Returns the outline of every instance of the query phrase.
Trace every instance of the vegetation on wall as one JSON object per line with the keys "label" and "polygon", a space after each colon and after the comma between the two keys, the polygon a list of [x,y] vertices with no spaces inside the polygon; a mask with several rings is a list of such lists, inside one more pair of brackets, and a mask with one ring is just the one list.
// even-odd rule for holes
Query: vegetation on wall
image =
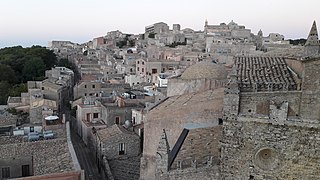
{"label": "vegetation on wall", "polygon": [[45,71],[57,64],[57,58],[53,51],[49,50],[44,47],[39,46],[35,46],[24,48],[20,46],[11,47],[0,49],[0,104],[6,104],[8,96],[19,96],[21,92],[26,92],[27,89],[26,82],[32,80],[44,80]]}
{"label": "vegetation on wall", "polygon": [[307,40],[302,38],[300,39],[294,39],[296,40],[289,39],[290,44],[295,45],[303,45],[301,46],[305,45],[306,41]]}

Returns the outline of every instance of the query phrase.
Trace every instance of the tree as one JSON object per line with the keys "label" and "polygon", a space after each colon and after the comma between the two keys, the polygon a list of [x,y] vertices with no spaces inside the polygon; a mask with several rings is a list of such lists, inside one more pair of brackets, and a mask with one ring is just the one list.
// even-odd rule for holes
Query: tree
{"label": "tree", "polygon": [[42,59],[38,57],[34,58],[33,58],[25,62],[24,66],[23,71],[22,73],[25,81],[34,80],[39,77],[43,77],[46,69],[46,67]]}
{"label": "tree", "polygon": [[17,84],[13,86],[9,89],[8,95],[13,97],[20,96],[21,96],[21,93],[29,91],[28,90],[27,84]]}
{"label": "tree", "polygon": [[17,79],[14,71],[10,66],[6,65],[0,64],[0,81],[7,81],[8,83],[13,84],[17,82]]}
{"label": "tree", "polygon": [[0,91],[0,104],[2,105],[7,104],[8,93],[10,86],[10,84],[6,81],[0,81],[0,88],[1,86]]}

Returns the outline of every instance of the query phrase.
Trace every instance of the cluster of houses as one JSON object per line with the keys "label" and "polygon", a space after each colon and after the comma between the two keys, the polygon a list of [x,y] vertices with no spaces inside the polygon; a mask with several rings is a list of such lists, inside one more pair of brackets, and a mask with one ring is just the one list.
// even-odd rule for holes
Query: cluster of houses
{"label": "cluster of houses", "polygon": [[[265,134],[263,126],[277,129],[280,125],[289,127],[290,131],[299,126],[301,133],[307,133],[308,122],[313,122],[312,127],[320,128],[314,120],[320,118],[317,114],[304,113],[306,105],[303,99],[311,97],[317,88],[307,86],[309,82],[304,75],[311,71],[308,63],[320,54],[319,43],[316,26],[314,22],[306,46],[292,46],[280,33],[271,33],[265,38],[261,30],[256,35],[244,26],[233,22],[210,26],[206,20],[203,30],[196,31],[189,28],[181,29],[180,24],[174,24],[171,30],[166,23],[160,22],[145,27],[145,33],[138,35],[126,34],[119,31],[112,31],[103,36],[83,44],[79,44],[68,41],[51,41],[48,48],[54,51],[59,58],[67,58],[75,67],[74,71],[64,67],[55,67],[45,72],[47,80],[28,82],[28,92],[22,93],[20,97],[9,97],[7,106],[1,110],[0,133],[6,142],[1,148],[14,148],[14,151],[7,150],[8,156],[0,153],[1,178],[21,177],[27,175],[41,175],[66,171],[64,175],[83,178],[83,173],[80,169],[71,142],[67,139],[70,133],[69,123],[94,155],[96,163],[103,177],[107,179],[240,179],[268,178],[271,171],[287,161],[279,158],[282,154],[280,144],[274,143],[273,139],[265,142],[258,139],[245,145],[238,143],[253,134]],[[56,156],[57,164],[45,170],[40,168],[46,162],[53,164],[55,161],[44,155],[37,155],[39,150]],[[242,161],[251,162],[242,164],[243,172],[231,165],[235,162],[239,163],[232,152],[237,152]],[[281,178],[297,167],[293,165],[276,176]],[[10,158],[19,157],[23,163],[10,163]],[[29,155],[23,155],[20,148],[29,148]],[[301,168],[294,178],[310,170]],[[59,151],[50,151],[50,145],[59,146]],[[296,99],[273,98],[279,96],[288,98],[295,96],[304,98]],[[15,115],[7,112],[13,109],[18,112],[25,112]],[[309,177],[319,174],[319,170],[313,170]],[[303,164],[313,158],[299,159]],[[69,115],[68,105],[76,113]],[[250,126],[258,126],[257,130],[253,132]],[[241,155],[253,153],[252,157]],[[46,158],[44,162],[38,162],[41,158]],[[279,161],[278,165],[270,161]],[[245,129],[241,134],[239,128]],[[287,159],[293,157],[287,154]],[[289,120],[292,116],[295,121]]]}

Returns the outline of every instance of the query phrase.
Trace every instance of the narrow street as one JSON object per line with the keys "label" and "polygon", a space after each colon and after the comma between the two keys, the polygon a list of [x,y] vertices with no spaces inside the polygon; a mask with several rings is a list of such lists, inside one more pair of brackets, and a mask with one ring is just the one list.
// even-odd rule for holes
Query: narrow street
{"label": "narrow street", "polygon": [[78,160],[81,166],[81,168],[85,170],[85,175],[87,180],[101,180],[104,178],[99,174],[98,169],[96,163],[94,162],[94,158],[87,147],[79,136],[72,130],[71,131],[71,137],[74,148],[78,158]]}

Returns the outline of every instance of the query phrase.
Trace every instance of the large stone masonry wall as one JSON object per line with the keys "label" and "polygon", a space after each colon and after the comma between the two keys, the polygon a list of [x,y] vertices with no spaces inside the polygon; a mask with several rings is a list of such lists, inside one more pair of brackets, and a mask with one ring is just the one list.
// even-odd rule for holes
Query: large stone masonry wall
{"label": "large stone masonry wall", "polygon": [[192,129],[191,129],[182,146],[177,156],[168,171],[163,174],[157,174],[155,179],[172,179],[187,180],[192,179],[211,180],[220,179],[220,141],[222,137],[222,126],[217,126],[213,127]]}
{"label": "large stone masonry wall", "polygon": [[183,95],[183,94],[199,92],[209,90],[213,90],[219,88],[224,87],[226,83],[224,80],[206,79],[205,79],[185,80],[176,78],[178,79],[169,79],[168,81],[167,96],[169,97],[179,95]]}
{"label": "large stone masonry wall", "polygon": [[303,75],[302,91],[301,112],[301,116],[306,119],[315,119],[319,120],[320,118],[320,110],[319,112],[320,106],[320,78],[319,80],[320,72],[320,61],[319,59],[315,59],[313,60],[308,60],[304,63],[304,67],[305,71]]}
{"label": "large stone masonry wall", "polygon": [[214,166],[210,167],[190,168],[181,170],[169,171],[168,176],[162,177],[157,178],[161,180],[166,180],[220,180],[219,168],[217,166]]}
{"label": "large stone masonry wall", "polygon": [[223,89],[219,89],[212,91],[207,91],[200,93],[171,97],[159,105],[149,112],[144,120],[144,132],[147,136],[144,137],[143,156],[141,160],[141,179],[148,180],[154,179],[155,172],[156,150],[158,146],[158,139],[161,135],[161,133],[165,128],[168,139],[169,146],[173,147],[181,133],[185,125],[191,123],[207,123],[218,124],[218,118],[222,118],[223,93]]}
{"label": "large stone masonry wall", "polygon": [[219,126],[205,128],[191,129],[175,159],[171,166],[171,170],[176,169],[183,169],[183,168],[196,166],[197,167],[208,166],[209,163],[211,166],[220,164],[220,141],[222,138],[222,128],[218,125]]}
{"label": "large stone masonry wall", "polygon": [[239,113],[243,115],[247,115],[252,116],[257,114],[264,115],[269,115],[269,105],[273,102],[277,105],[279,105],[284,102],[287,101],[289,105],[289,109],[288,116],[299,116],[300,107],[301,91],[290,91],[290,93],[286,92],[282,92],[278,91],[279,92],[251,92],[241,93],[240,96],[240,103],[239,107],[240,107]]}
{"label": "large stone masonry wall", "polygon": [[25,142],[13,144],[8,144],[0,145],[1,152],[0,153],[0,157],[6,158],[5,160],[15,159],[16,158],[18,159],[31,158],[33,162],[33,175],[41,175],[45,174],[61,172],[65,172],[74,170],[73,163],[69,151],[66,139],[55,139],[51,140],[47,140],[35,142]]}
{"label": "large stone masonry wall", "polygon": [[229,121],[224,121],[224,136],[222,144],[222,154],[221,158],[222,162],[221,170],[223,175],[222,178],[226,180],[247,179],[251,178],[258,179],[291,179],[318,179],[320,175],[320,130],[316,128],[308,128],[284,125],[273,125],[268,123]]}
{"label": "large stone masonry wall", "polygon": [[131,157],[123,159],[112,160],[108,161],[111,169],[111,171],[115,180],[138,180],[140,176],[140,160],[141,156],[137,156],[135,157]]}

